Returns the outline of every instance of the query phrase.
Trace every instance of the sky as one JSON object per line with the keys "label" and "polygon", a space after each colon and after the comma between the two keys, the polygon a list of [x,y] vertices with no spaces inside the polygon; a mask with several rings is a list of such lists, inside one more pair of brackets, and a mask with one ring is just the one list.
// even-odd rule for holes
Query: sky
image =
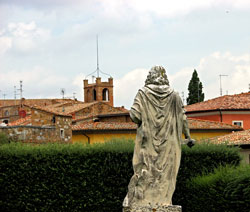
{"label": "sky", "polygon": [[[223,95],[240,93],[249,91],[250,77],[250,0],[174,0],[35,0],[0,0],[0,99],[14,99],[14,86],[19,87],[19,81],[23,80],[23,98],[61,98],[61,89],[65,88],[65,96],[71,98],[75,96],[79,100],[83,101],[83,81],[90,73],[89,82],[92,82],[91,73],[97,69],[97,55],[96,38],[98,34],[99,54],[99,67],[102,72],[111,75],[114,79],[114,98],[115,106],[124,106],[129,109],[137,92],[143,86],[149,69],[156,65],[161,65],[166,69],[171,87],[178,91],[184,102],[188,95],[188,84],[195,68],[204,88],[205,100],[220,96],[220,75],[228,75],[221,77],[222,91]],[[107,81],[107,75],[101,74],[103,81]],[[20,98],[19,91],[16,98]]]}

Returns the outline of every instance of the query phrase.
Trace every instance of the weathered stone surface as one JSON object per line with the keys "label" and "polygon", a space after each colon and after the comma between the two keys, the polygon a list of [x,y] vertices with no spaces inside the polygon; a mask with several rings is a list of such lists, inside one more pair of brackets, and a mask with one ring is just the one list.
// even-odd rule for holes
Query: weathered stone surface
{"label": "weathered stone surface", "polygon": [[[131,119],[138,125],[133,158],[133,167],[134,173],[128,186],[128,192],[124,200],[123,207],[128,207],[130,211],[180,211],[178,207],[166,206],[172,204],[172,196],[174,192],[181,156],[181,149],[182,131],[186,138],[190,139],[190,135],[184,110],[182,101],[177,92],[170,88],[165,69],[159,65],[151,69],[145,82],[145,86],[139,90],[134,100],[133,106],[131,107],[130,114]],[[161,205],[159,208],[141,207],[149,204],[154,207]]]}
{"label": "weathered stone surface", "polygon": [[129,207],[125,207],[123,208],[123,212],[181,212],[182,210],[181,206],[173,205],[165,206],[161,206],[151,207],[150,205],[148,206],[143,206],[131,207],[133,208]]}

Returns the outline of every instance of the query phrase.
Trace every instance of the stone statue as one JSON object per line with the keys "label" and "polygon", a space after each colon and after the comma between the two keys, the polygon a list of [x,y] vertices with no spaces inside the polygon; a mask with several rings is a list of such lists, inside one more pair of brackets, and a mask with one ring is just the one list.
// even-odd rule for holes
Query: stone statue
{"label": "stone statue", "polygon": [[[169,82],[164,68],[160,66],[154,66],[149,72],[143,88],[139,90],[135,98],[134,103],[130,111],[131,118],[138,126],[133,158],[133,165],[134,173],[128,186],[128,192],[123,203],[124,211],[153,211],[145,209],[149,207],[156,208],[160,206],[165,207],[172,207],[172,198],[175,188],[177,175],[180,163],[181,155],[181,151],[182,131],[190,147],[194,144],[194,140],[191,140],[187,121],[185,114],[182,101],[179,95],[169,87]],[[171,210],[160,210],[161,211],[181,211],[181,209]]]}

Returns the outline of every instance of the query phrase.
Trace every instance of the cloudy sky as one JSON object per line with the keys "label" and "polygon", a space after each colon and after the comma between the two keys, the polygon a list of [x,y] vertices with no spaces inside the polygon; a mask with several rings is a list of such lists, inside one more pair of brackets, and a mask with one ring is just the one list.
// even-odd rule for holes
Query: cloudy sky
{"label": "cloudy sky", "polygon": [[[173,88],[186,98],[188,94],[187,86],[194,69],[196,69],[204,87],[205,99],[210,99],[220,95],[220,88],[219,75],[229,75],[222,78],[223,94],[234,94],[248,91],[250,82],[250,0],[209,0],[203,1],[195,0],[67,0],[0,0],[0,98],[14,98],[14,86],[19,87],[19,81],[23,80],[24,98],[61,98],[60,88],[64,88],[68,97],[72,97],[74,92],[79,100],[83,100],[82,81],[87,75],[96,70],[96,35],[99,34],[99,57],[100,69],[114,78],[115,88],[115,105],[130,107],[138,89],[143,86],[148,70],[155,65],[161,65],[166,68],[170,83]],[[105,80],[107,75],[101,75]]]}

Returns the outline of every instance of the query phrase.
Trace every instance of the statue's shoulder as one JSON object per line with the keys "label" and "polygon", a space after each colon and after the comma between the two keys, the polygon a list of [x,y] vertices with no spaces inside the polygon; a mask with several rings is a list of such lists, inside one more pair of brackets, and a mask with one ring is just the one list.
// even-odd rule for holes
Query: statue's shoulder
{"label": "statue's shoulder", "polygon": [[173,90],[172,94],[171,94],[173,97],[174,98],[178,101],[182,101],[180,96],[179,93],[179,92]]}

